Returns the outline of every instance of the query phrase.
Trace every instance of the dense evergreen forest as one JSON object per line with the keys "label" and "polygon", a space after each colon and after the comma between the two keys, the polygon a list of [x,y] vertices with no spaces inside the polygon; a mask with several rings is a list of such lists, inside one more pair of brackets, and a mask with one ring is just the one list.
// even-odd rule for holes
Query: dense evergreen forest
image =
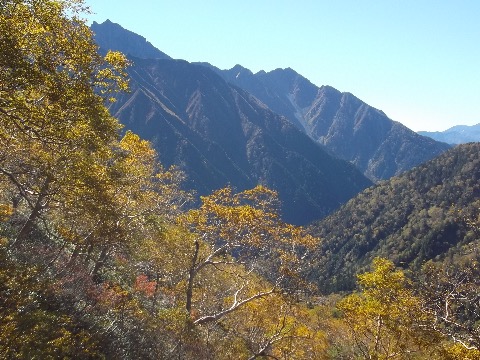
{"label": "dense evergreen forest", "polygon": [[[150,143],[131,132],[121,133],[121,127],[104,106],[116,91],[129,91],[125,68],[130,64],[122,54],[113,51],[101,56],[82,17],[85,10],[82,0],[0,0],[0,358],[11,359],[428,359],[480,359],[478,254],[473,247],[458,259],[454,253],[442,262],[428,262],[418,267],[415,277],[423,281],[413,282],[410,272],[396,268],[392,261],[377,256],[357,279],[358,290],[350,294],[324,296],[304,275],[305,259],[310,259],[323,240],[280,220],[278,195],[262,186],[240,192],[228,187],[201,198],[199,206],[192,206],[194,194],[182,191],[183,174],[174,168],[164,169]],[[478,219],[468,212],[456,219],[478,240]],[[463,239],[450,241],[460,246]],[[420,188],[427,179],[418,179]]]}
{"label": "dense evergreen forest", "polygon": [[399,266],[418,271],[425,262],[432,259],[441,260],[448,256],[463,253],[465,246],[477,248],[478,235],[469,225],[469,219],[478,219],[480,204],[480,143],[469,143],[455,148],[417,168],[367,189],[343,206],[340,210],[323,220],[310,226],[311,233],[322,238],[319,248],[311,258],[312,276],[324,292],[351,290],[355,287],[355,273],[366,270],[374,257],[387,257]]}

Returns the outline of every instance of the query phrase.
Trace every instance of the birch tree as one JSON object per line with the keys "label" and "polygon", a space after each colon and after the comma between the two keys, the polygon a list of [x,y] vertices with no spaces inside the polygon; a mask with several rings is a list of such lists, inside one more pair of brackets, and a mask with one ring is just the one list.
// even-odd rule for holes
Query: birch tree
{"label": "birch tree", "polygon": [[[185,309],[192,317],[194,325],[201,325],[219,320],[251,302],[271,295],[281,290],[297,273],[298,259],[314,243],[314,239],[305,233],[303,229],[286,224],[281,221],[278,214],[279,201],[276,193],[260,185],[255,188],[236,193],[229,187],[216,191],[212,195],[201,198],[202,203],[199,208],[190,211],[180,218],[180,223],[191,231],[193,237],[188,268],[186,272]],[[249,279],[254,275],[265,275],[268,280],[263,287],[258,288],[258,282]],[[216,279],[227,276],[229,280],[227,284],[215,289]]]}

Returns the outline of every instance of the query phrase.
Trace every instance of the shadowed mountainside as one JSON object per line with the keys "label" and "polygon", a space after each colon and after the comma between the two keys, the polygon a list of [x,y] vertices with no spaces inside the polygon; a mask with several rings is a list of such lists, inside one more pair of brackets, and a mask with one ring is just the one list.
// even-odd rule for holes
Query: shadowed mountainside
{"label": "shadowed mountainside", "polygon": [[318,87],[292,69],[277,69],[269,72],[261,71],[255,74],[239,65],[229,70],[221,70],[209,64],[200,63],[211,68],[221,75],[228,81],[246,90],[258,98],[274,111],[284,116],[313,139],[322,144],[335,155],[356,165],[366,176],[375,181],[392,177],[412,168],[439,155],[451,146],[419,135],[401,124],[390,119],[382,111],[375,109],[349,93],[343,93],[329,86]]}
{"label": "shadowed mountainside", "polygon": [[251,95],[237,87],[230,85],[210,69],[179,60],[159,60],[133,59],[134,65],[129,71],[131,80],[131,92],[118,96],[118,101],[111,106],[110,110],[126,127],[144,138],[152,141],[159,154],[161,162],[166,166],[176,165],[186,172],[188,186],[203,195],[229,184],[240,190],[252,187],[260,183],[278,191],[283,204],[284,220],[298,224],[305,224],[326,215],[371,184],[353,165],[331,156],[320,146],[282,117],[273,112]]}

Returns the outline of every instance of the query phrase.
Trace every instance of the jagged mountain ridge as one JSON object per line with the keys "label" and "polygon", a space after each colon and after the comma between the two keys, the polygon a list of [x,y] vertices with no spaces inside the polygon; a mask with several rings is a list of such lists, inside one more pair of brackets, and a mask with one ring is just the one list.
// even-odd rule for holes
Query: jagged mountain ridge
{"label": "jagged mountain ridge", "polygon": [[285,116],[296,126],[303,131],[307,132],[303,121],[302,108],[306,107],[313,102],[319,89],[307,79],[299,75],[293,70],[289,68],[285,69],[277,69],[270,72],[260,71],[254,74],[248,69],[237,64],[232,69],[226,70],[222,70],[208,63],[198,63],[198,64],[209,67],[220,75],[229,82],[247,91],[259,99],[275,112]]}
{"label": "jagged mountain ridge", "polygon": [[261,71],[255,74],[239,65],[227,70],[221,70],[207,63],[200,63],[213,69],[227,80],[251,93],[276,112],[286,117],[299,128],[303,130],[313,139],[322,144],[335,155],[356,165],[366,176],[375,181],[389,178],[399,174],[439,155],[451,146],[419,135],[403,125],[388,118],[385,113],[368,105],[350,93],[343,93],[330,86],[318,87],[292,69],[277,69],[269,72]]}
{"label": "jagged mountain ridge", "polygon": [[450,128],[444,131],[438,132],[433,132],[423,131],[417,132],[423,136],[427,136],[435,140],[440,141],[451,144],[459,144],[473,142],[480,142],[480,124],[470,126],[464,125],[458,125]]}
{"label": "jagged mountain ridge", "polygon": [[131,93],[119,95],[116,103],[109,109],[126,127],[146,139],[151,140],[158,151],[161,162],[166,166],[175,165],[185,170],[188,177],[187,185],[202,195],[229,184],[240,190],[253,187],[259,183],[277,190],[283,205],[285,221],[299,224],[305,224],[328,214],[357,193],[372,184],[354,166],[331,156],[322,147],[292,125],[289,121],[273,112],[255,98],[243,90],[229,84],[214,72],[202,66],[194,65],[182,60],[158,60],[132,58],[134,65],[129,70],[131,82]]}
{"label": "jagged mountain ridge", "polygon": [[329,292],[352,290],[355,285],[355,274],[366,270],[375,256],[390,258],[396,265],[417,270],[426,261],[432,259],[440,260],[447,254],[459,254],[462,246],[478,240],[473,230],[467,226],[463,218],[477,219],[480,206],[480,142],[457,146],[438,157],[412,170],[365,190],[326,218],[310,226],[311,233],[323,239],[316,252],[308,261],[311,280],[319,284],[320,291]]}

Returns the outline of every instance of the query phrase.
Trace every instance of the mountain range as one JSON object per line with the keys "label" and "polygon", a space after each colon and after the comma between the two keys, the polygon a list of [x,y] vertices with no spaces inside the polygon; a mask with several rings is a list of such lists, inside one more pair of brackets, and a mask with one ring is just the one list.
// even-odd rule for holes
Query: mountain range
{"label": "mountain range", "polygon": [[229,70],[221,70],[207,63],[189,63],[183,60],[174,60],[147,42],[145,38],[124,29],[119,25],[106,20],[103,24],[93,23],[92,28],[100,48],[118,50],[128,55],[134,65],[129,70],[132,92],[119,95],[110,110],[126,127],[153,143],[159,154],[160,161],[166,166],[174,165],[184,170],[187,176],[187,186],[202,195],[229,184],[241,190],[261,183],[278,191],[283,204],[283,219],[296,224],[305,224],[325,216],[375,181],[393,176],[436,156],[450,146],[419,135],[400,124],[389,119],[382,111],[374,109],[349,93],[342,93],[329,86],[318,87],[291,69],[280,69],[255,74],[239,65]]}
{"label": "mountain range", "polygon": [[351,162],[373,181],[388,179],[441,154],[450,146],[419,135],[398,122],[393,121],[382,111],[374,108],[347,92],[341,92],[330,86],[318,87],[292,69],[277,69],[269,72],[261,71],[255,74],[239,65],[229,70],[221,70],[207,63],[200,63],[211,68],[224,77],[227,81],[240,87],[257,97],[275,112],[284,116],[315,141],[323,145],[335,156]]}
{"label": "mountain range", "polygon": [[459,144],[473,142],[480,142],[480,123],[475,125],[470,126],[464,125],[458,125],[441,132],[433,132],[423,131],[417,132],[423,136],[427,136],[435,140],[451,144]]}

